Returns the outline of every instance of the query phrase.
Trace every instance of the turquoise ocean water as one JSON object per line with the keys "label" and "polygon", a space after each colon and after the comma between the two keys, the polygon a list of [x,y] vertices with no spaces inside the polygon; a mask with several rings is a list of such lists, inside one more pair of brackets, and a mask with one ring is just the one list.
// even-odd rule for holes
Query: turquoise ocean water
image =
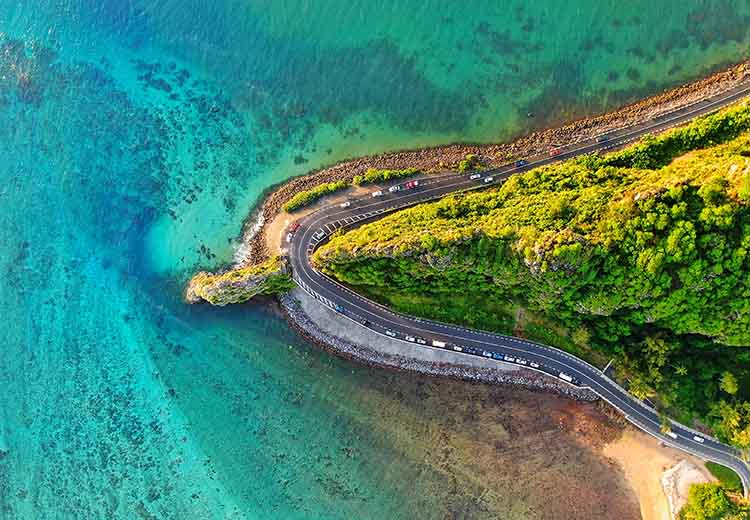
{"label": "turquoise ocean water", "polygon": [[[275,316],[260,306],[219,309],[186,306],[180,301],[183,282],[196,268],[212,268],[231,260],[243,220],[266,186],[352,155],[457,141],[498,141],[547,123],[601,110],[684,81],[746,56],[750,39],[750,4],[726,0],[475,2],[424,1],[86,0],[0,0],[0,479],[0,518],[394,518],[493,517],[479,483],[476,501],[465,504],[449,463],[434,464],[408,432],[429,436],[433,423],[420,404],[424,391],[448,431],[461,425],[450,385],[415,386],[412,378],[374,372],[332,358],[303,343]],[[492,501],[503,505],[507,518],[534,518],[526,497],[493,489]]]}

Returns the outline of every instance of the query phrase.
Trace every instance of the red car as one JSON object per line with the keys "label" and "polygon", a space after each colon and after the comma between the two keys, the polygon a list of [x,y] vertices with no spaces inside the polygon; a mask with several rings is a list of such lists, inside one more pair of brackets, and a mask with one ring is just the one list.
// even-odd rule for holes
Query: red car
{"label": "red car", "polygon": [[300,226],[300,224],[299,222],[295,222],[290,226],[289,231],[291,233],[292,233],[298,230]]}
{"label": "red car", "polygon": [[561,152],[562,151],[558,148],[554,148],[556,149],[552,149],[549,153],[550,156],[556,156],[560,154]]}

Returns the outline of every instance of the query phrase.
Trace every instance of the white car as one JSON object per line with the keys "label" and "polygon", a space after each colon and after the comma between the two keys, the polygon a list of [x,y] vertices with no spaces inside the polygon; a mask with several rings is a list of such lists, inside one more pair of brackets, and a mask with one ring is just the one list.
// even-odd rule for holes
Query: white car
{"label": "white car", "polygon": [[459,352],[463,352],[463,347],[456,345],[455,345],[452,347],[454,351]]}
{"label": "white car", "polygon": [[316,232],[314,236],[312,237],[317,240],[318,240],[324,237],[325,236],[325,232],[323,230],[319,230],[321,231]]}
{"label": "white car", "polygon": [[402,189],[400,185],[397,185],[390,187],[388,191],[391,193],[394,193],[400,191]]}
{"label": "white car", "polygon": [[387,329],[385,332],[386,335],[390,337],[396,337],[396,333],[393,331]]}
{"label": "white car", "polygon": [[425,345],[427,344],[427,341],[425,339],[421,338],[417,338],[416,341],[418,344]]}
{"label": "white car", "polygon": [[677,435],[673,432],[672,431],[668,431],[664,433],[666,434],[665,435],[669,436],[670,438],[677,439]]}
{"label": "white car", "polygon": [[704,443],[705,441],[705,439],[701,437],[697,436],[693,436],[693,440],[697,441],[695,442]]}
{"label": "white car", "polygon": [[505,355],[504,357],[504,361],[509,362],[514,362],[515,360],[515,358],[510,356]]}
{"label": "white car", "polygon": [[383,191],[376,191],[371,194],[371,196],[374,198],[381,197],[384,195]]}
{"label": "white car", "polygon": [[416,342],[416,338],[413,336],[405,336],[405,339],[408,341],[412,342]]}
{"label": "white car", "polygon": [[473,174],[469,176],[470,181],[471,180],[476,180],[481,178],[481,174]]}
{"label": "white car", "polygon": [[484,179],[484,183],[490,183],[494,181],[494,177],[488,177]]}
{"label": "white car", "polygon": [[292,233],[288,233],[286,237],[286,242],[289,243],[291,242],[293,235]]}
{"label": "white car", "polygon": [[519,364],[523,365],[527,365],[527,360],[519,358],[518,358],[516,362]]}
{"label": "white car", "polygon": [[340,204],[341,209],[342,208],[347,208],[351,206],[351,201],[346,201]]}
{"label": "white car", "polygon": [[530,366],[533,368],[540,368],[540,365],[537,363],[532,361],[531,363],[530,361]]}

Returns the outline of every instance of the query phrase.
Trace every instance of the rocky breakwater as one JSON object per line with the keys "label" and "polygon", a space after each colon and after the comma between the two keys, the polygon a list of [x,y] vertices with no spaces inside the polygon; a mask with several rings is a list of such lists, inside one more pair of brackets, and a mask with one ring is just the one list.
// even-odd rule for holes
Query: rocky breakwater
{"label": "rocky breakwater", "polygon": [[[298,297],[306,298],[299,288],[295,292],[283,294],[277,297],[283,313],[291,325],[307,340],[340,357],[373,367],[412,372],[454,379],[481,383],[518,386],[532,390],[556,393],[580,401],[597,401],[599,396],[587,389],[577,388],[548,376],[526,369],[503,370],[501,365],[494,367],[473,363],[473,358],[465,355],[463,361],[447,362],[433,362],[416,356],[391,354],[377,348],[374,340],[367,345],[343,338],[321,327],[305,310]],[[334,318],[344,320],[331,312]],[[347,323],[340,327],[345,330]]]}
{"label": "rocky breakwater", "polygon": [[190,303],[208,302],[213,305],[222,306],[229,304],[244,303],[259,295],[271,295],[286,291],[294,287],[289,266],[285,259],[275,257],[256,265],[231,270],[221,273],[200,272],[193,277],[188,284],[185,295],[186,301]]}

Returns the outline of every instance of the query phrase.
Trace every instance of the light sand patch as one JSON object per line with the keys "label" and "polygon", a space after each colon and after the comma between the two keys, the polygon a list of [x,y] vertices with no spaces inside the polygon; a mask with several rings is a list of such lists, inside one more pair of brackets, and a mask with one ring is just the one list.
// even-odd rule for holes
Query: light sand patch
{"label": "light sand patch", "polygon": [[324,197],[313,203],[292,213],[281,211],[265,226],[265,245],[270,256],[275,256],[287,253],[286,230],[292,223],[303,218],[321,207],[342,202],[348,198],[361,196],[369,192],[377,190],[376,185],[370,185],[363,187],[352,187]]}
{"label": "light sand patch", "polygon": [[711,482],[713,479],[703,464],[699,465],[687,460],[682,460],[676,465],[665,472],[661,478],[662,487],[667,498],[672,520],[676,519],[679,512],[687,501],[689,490],[692,485],[702,483]]}
{"label": "light sand patch", "polygon": [[[692,483],[709,481],[713,480],[702,461],[683,452],[663,445],[656,439],[629,426],[620,438],[604,447],[603,454],[617,462],[621,467],[639,499],[643,520],[668,520],[672,518],[669,501],[662,486],[663,474],[683,461],[688,462],[684,467],[694,467],[698,473],[681,470],[676,488],[683,489],[685,494]],[[706,480],[695,480],[699,474]],[[681,506],[680,502],[674,502]]]}

